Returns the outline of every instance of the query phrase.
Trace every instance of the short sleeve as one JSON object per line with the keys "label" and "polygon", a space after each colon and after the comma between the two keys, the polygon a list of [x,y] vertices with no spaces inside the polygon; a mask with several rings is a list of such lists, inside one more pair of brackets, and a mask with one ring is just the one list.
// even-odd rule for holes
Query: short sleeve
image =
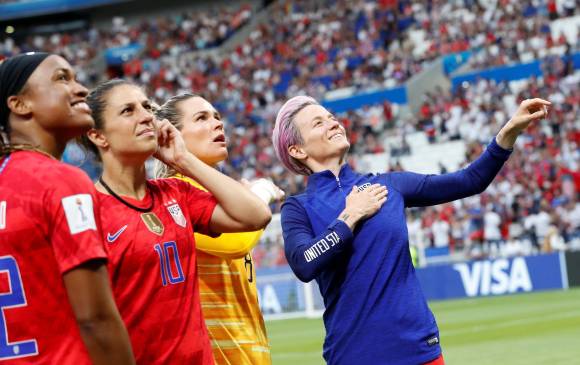
{"label": "short sleeve", "polygon": [[214,196],[211,193],[203,191],[185,182],[181,182],[180,190],[186,190],[187,205],[189,210],[190,220],[195,232],[207,235],[211,237],[217,237],[221,234],[210,231],[210,223],[214,210],[218,203]]}
{"label": "short sleeve", "polygon": [[46,218],[50,223],[49,238],[59,270],[63,274],[88,261],[96,259],[106,260],[107,257],[100,232],[100,227],[98,203],[94,186],[90,180],[81,170],[66,165],[55,171],[54,180],[51,184],[52,188],[47,191],[44,197],[44,203]]}

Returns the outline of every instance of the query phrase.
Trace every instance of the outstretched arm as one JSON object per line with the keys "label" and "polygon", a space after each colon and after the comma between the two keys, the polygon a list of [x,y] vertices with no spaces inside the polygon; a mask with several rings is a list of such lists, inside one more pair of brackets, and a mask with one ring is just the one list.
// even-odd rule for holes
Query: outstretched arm
{"label": "outstretched arm", "polygon": [[530,99],[522,102],[516,113],[500,131],[481,156],[466,168],[453,173],[438,175],[427,175],[405,172],[392,173],[387,175],[388,182],[404,196],[406,206],[425,206],[439,204],[463,198],[483,192],[499,172],[510,155],[517,136],[533,121],[541,119],[547,115],[547,107],[550,103],[541,99]]}
{"label": "outstretched arm", "polygon": [[501,169],[511,152],[500,147],[494,138],[483,154],[466,168],[452,173],[437,175],[428,175],[409,172],[396,172],[387,174],[387,184],[400,192],[403,196],[407,207],[436,205],[478,194],[484,191]]}

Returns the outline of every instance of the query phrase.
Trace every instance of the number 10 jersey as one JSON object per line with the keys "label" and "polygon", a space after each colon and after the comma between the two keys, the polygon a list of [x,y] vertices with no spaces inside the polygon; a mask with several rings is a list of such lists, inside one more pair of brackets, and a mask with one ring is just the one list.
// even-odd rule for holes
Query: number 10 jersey
{"label": "number 10 jersey", "polygon": [[138,211],[127,206],[113,196],[98,192],[103,233],[109,255],[109,268],[115,300],[129,333],[137,364],[213,364],[212,352],[206,328],[202,317],[197,274],[194,232],[210,234],[209,225],[213,211],[218,201],[210,194],[199,190],[184,182],[174,179],[148,180],[147,194],[141,201],[123,197],[125,201],[144,210],[152,206],[150,211]]}

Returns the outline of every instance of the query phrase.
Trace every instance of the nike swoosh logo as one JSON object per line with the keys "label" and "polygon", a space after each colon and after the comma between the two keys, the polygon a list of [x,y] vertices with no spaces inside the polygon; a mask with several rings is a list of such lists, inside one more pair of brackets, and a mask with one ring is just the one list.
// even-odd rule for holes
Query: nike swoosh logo
{"label": "nike swoosh logo", "polygon": [[107,233],[107,240],[109,243],[113,243],[125,230],[128,226],[129,225],[125,225],[119,230],[115,233],[111,235],[111,233]]}

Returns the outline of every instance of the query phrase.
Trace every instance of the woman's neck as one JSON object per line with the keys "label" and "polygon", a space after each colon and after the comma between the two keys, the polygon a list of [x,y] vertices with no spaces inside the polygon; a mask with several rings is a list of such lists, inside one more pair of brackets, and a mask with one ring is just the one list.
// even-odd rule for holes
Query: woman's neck
{"label": "woman's neck", "polygon": [[[103,171],[102,178],[107,185],[118,195],[124,196],[136,199],[141,200],[145,197],[147,189],[146,180],[146,171],[144,162],[133,163],[133,164],[123,162],[113,158],[108,158],[103,156]],[[97,189],[102,192],[106,193],[106,189],[100,184],[98,184]]]}
{"label": "woman's neck", "polygon": [[51,133],[47,133],[43,130],[39,130],[38,133],[32,133],[26,134],[14,129],[10,134],[10,144],[16,147],[21,146],[25,148],[29,148],[33,150],[37,150],[43,153],[50,155],[59,160],[64,152],[68,139],[66,138],[60,138]]}
{"label": "woman's neck", "polygon": [[330,158],[326,160],[321,162],[315,161],[310,161],[309,166],[313,173],[316,173],[328,170],[332,172],[336,176],[338,176],[340,172],[342,166],[344,165],[345,159],[344,157],[337,157],[333,158]]}

